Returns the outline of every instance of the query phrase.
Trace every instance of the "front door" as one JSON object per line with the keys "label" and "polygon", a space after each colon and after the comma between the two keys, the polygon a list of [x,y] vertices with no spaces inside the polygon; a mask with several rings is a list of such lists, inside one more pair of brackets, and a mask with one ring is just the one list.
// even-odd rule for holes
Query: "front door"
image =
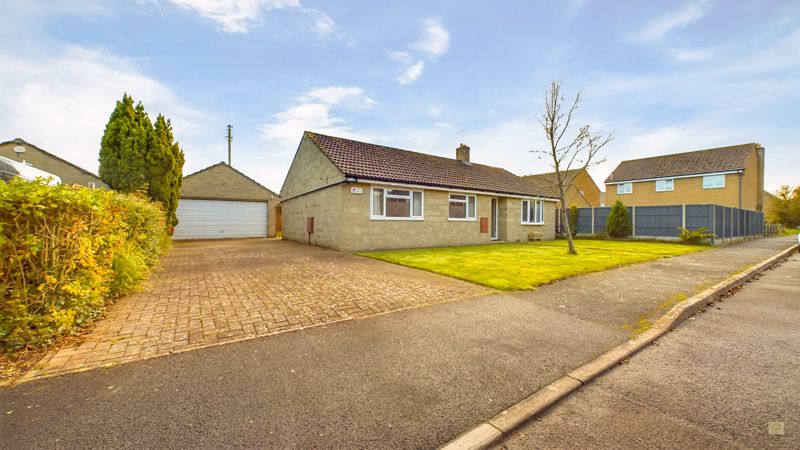
{"label": "front door", "polygon": [[498,239],[498,202],[497,198],[491,198],[491,214],[490,223],[491,235],[491,239],[496,240]]}

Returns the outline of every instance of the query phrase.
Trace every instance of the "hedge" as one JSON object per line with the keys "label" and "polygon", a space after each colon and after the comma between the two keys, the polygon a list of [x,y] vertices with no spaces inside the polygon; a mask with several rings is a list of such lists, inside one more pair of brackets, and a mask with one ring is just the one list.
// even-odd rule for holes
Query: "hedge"
{"label": "hedge", "polygon": [[22,348],[49,344],[57,337],[73,333],[96,317],[111,300],[131,292],[150,271],[169,242],[163,209],[140,196],[66,185],[50,186],[41,180],[32,182],[15,179],[0,183],[0,336],[0,346],[10,351]]}

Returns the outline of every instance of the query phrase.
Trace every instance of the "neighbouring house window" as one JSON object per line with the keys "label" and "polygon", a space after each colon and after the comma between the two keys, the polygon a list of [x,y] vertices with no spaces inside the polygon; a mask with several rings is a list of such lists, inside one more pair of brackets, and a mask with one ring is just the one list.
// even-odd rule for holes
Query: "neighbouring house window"
{"label": "neighbouring house window", "polygon": [[617,184],[617,194],[631,194],[633,189],[632,188],[632,183],[619,183],[621,184]]}
{"label": "neighbouring house window", "polygon": [[665,179],[661,180],[656,180],[656,191],[659,192],[674,191],[674,179]]}
{"label": "neighbouring house window", "polygon": [[711,175],[703,177],[703,189],[724,188],[725,186],[725,175]]}
{"label": "neighbouring house window", "polygon": [[475,220],[476,216],[476,195],[449,194],[449,205],[448,218],[454,220]]}
{"label": "neighbouring house window", "polygon": [[530,224],[539,225],[544,224],[544,201],[540,200],[522,200],[521,205],[521,220],[522,224]]}
{"label": "neighbouring house window", "polygon": [[423,216],[423,192],[400,189],[378,188],[372,188],[372,212],[371,216],[374,218],[399,219],[421,219]]}

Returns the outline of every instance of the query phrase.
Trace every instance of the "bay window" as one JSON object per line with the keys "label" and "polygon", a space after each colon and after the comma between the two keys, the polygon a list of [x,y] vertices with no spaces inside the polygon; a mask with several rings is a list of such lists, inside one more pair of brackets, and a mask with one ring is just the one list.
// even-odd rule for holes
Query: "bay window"
{"label": "bay window", "polygon": [[404,189],[396,189],[372,187],[372,198],[371,217],[375,219],[405,219],[418,220],[423,218],[423,192]]}
{"label": "bay window", "polygon": [[544,201],[540,200],[526,200],[521,201],[521,223],[524,224],[540,225],[544,224]]}
{"label": "bay window", "polygon": [[450,194],[449,197],[448,216],[450,220],[476,220],[476,195],[456,194]]}

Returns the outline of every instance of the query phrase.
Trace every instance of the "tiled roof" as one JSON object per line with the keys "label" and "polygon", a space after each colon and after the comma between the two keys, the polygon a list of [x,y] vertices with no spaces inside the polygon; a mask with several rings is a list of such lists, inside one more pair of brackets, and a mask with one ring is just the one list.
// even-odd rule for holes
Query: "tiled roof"
{"label": "tiled roof", "polygon": [[610,183],[677,176],[698,175],[706,173],[726,172],[745,169],[749,156],[758,145],[754,143],[744,144],[689,152],[665,155],[621,162],[605,182]]}
{"label": "tiled roof", "polygon": [[[558,180],[554,171],[549,173],[535,174],[523,176],[525,178],[550,190],[553,196],[558,196]],[[573,169],[568,171],[564,172],[564,178],[569,179],[584,169]]]}
{"label": "tiled roof", "polygon": [[524,178],[500,168],[474,163],[466,163],[453,159],[341,138],[306,132],[306,134],[343,174],[348,177],[393,182],[521,195],[552,197],[548,190]]}

